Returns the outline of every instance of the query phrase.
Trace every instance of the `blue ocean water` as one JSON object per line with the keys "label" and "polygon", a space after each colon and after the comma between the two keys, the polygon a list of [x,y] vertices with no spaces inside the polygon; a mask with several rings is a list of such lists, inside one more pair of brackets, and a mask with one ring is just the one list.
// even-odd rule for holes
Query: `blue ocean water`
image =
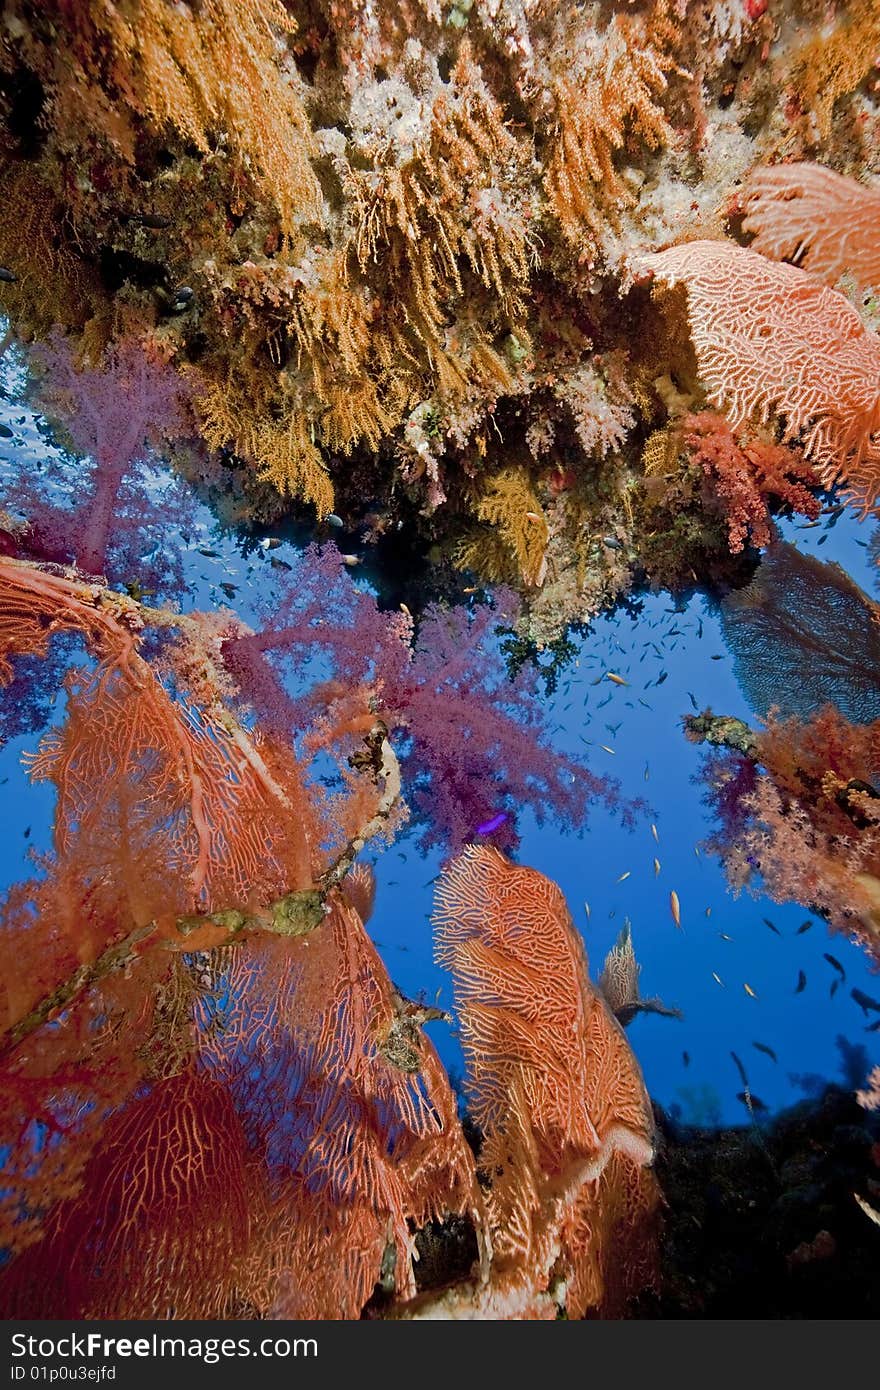
{"label": "blue ocean water", "polygon": [[[652,1096],[687,1120],[705,1123],[752,1122],[737,1094],[744,1088],[734,1053],[748,1073],[751,1095],[773,1112],[826,1080],[861,1080],[880,1052],[880,1045],[850,993],[853,986],[880,995],[880,985],[863,952],[816,917],[807,933],[797,932],[809,915],[802,907],[729,892],[719,864],[700,848],[712,828],[696,778],[703,755],[682,736],[681,716],[704,707],[749,719],[752,713],[736,682],[717,616],[703,596],[680,605],[663,593],[644,595],[637,617],[621,611],[595,620],[545,706],[557,748],[587,756],[592,770],[618,778],[624,795],[645,798],[651,809],[632,831],[598,806],[583,826],[538,825],[528,812],[520,820],[521,844],[516,858],[559,882],[586,943],[594,978],[627,917],[642,970],[642,990],[683,1011],[681,1020],[642,1014],[629,1031]],[[448,976],[433,963],[430,916],[440,856],[419,852],[413,833],[402,833],[393,845],[372,853],[379,889],[370,929],[393,978],[406,995],[452,1005]],[[50,849],[51,791],[29,781],[20,758],[37,740],[32,734],[0,749],[0,887],[32,872],[32,854]],[[221,533],[203,508],[189,537],[182,607],[190,609],[231,602],[217,587],[232,578],[238,588],[234,605],[246,620],[267,570],[243,564],[235,534]],[[867,529],[849,512],[813,528],[785,522],[782,533],[802,549],[839,563],[870,593],[874,581],[866,550]],[[11,434],[0,442],[0,479],[33,462],[50,447],[33,413],[13,396],[17,375],[12,364],[0,418]],[[455,1029],[435,1022],[430,1031],[448,1067],[462,1070]],[[838,973],[824,955],[831,952],[846,973],[845,983],[831,992]],[[672,889],[681,901],[681,926],[677,929],[669,907]],[[273,555],[295,561],[293,543],[285,542]],[[626,686],[607,681],[609,670],[624,678]],[[808,985],[794,994],[801,969]]]}

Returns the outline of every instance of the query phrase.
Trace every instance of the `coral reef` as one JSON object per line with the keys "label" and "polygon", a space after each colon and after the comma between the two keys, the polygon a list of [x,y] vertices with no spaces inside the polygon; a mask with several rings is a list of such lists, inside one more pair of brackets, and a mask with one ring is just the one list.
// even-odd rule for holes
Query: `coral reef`
{"label": "coral reef", "polygon": [[[190,3],[40,5],[18,0],[4,9],[0,94],[5,199],[0,221],[3,294],[14,333],[28,341],[60,326],[84,370],[140,341],[184,381],[195,471],[220,479],[230,452],[241,464],[239,514],[265,517],[293,507],[340,513],[372,541],[400,522],[434,548],[434,559],[523,587],[522,633],[547,643],[642,580],[682,586],[731,574],[725,529],[709,474],[698,488],[646,466],[645,441],[689,410],[730,403],[734,430],[753,406],[782,411],[789,437],[799,429],[825,483],[843,474],[865,507],[874,501],[874,419],[858,392],[877,369],[855,312],[766,257],[795,256],[833,282],[843,270],[869,289],[876,271],[863,235],[873,192],[844,198],[853,178],[874,172],[876,119],[870,74],[878,23],[875,3],[821,10],[812,0],[796,0],[780,14],[726,0],[685,5],[664,0],[602,10],[572,4],[372,7],[309,0]],[[762,370],[763,392],[710,369],[702,384],[680,341],[679,309],[649,299],[640,283],[646,266],[678,277],[687,263],[691,298],[714,276],[755,304],[782,294],[802,317],[825,304],[810,340],[839,364],[794,400]],[[834,217],[841,231],[831,260],[815,227]],[[776,505],[793,499],[758,480],[758,491]],[[724,238],[757,233],[751,255]]]}

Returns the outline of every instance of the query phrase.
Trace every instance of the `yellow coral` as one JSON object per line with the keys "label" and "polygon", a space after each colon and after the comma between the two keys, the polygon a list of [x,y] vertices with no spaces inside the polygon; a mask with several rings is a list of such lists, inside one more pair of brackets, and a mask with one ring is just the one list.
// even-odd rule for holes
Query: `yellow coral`
{"label": "yellow coral", "polygon": [[195,406],[205,441],[213,449],[231,447],[255,468],[261,481],[269,482],[283,495],[298,496],[313,504],[321,518],[334,509],[333,485],[326,471],[307,416],[303,410],[288,409],[280,420],[273,419],[273,412],[281,409],[279,402],[247,401],[240,390],[231,385],[193,372]]}
{"label": "yellow coral", "polygon": [[46,337],[59,322],[75,330],[81,329],[89,317],[99,292],[94,273],[69,242],[62,209],[54,195],[29,164],[14,161],[2,167],[2,197],[0,201],[0,263],[14,273],[16,281],[3,285],[2,306],[9,315],[20,337]]}
{"label": "yellow coral", "polygon": [[477,506],[477,517],[492,526],[513,560],[524,583],[530,586],[541,585],[545,569],[545,554],[549,536],[548,526],[532,488],[528,473],[523,468],[509,467],[499,472],[489,483]]}
{"label": "yellow coral", "polygon": [[[84,91],[80,121],[102,123],[105,136],[128,158],[134,158],[134,127],[128,122],[127,109],[161,127],[168,124],[205,154],[212,148],[217,135],[226,134],[258,186],[275,201],[285,231],[291,234],[308,217],[316,217],[322,204],[319,186],[308,157],[315,151],[309,122],[289,75],[280,70],[278,37],[290,35],[296,28],[281,0],[200,0],[199,5],[171,4],[166,0],[141,0],[135,5],[105,0],[98,4],[77,7],[77,44],[59,51],[62,64],[70,57],[72,72],[58,84],[62,112],[74,110]],[[103,90],[111,99],[95,103],[90,96]],[[88,87],[82,81],[83,68],[89,79]]]}
{"label": "yellow coral", "polygon": [[834,104],[839,98],[853,93],[876,63],[880,38],[880,0],[862,0],[846,8],[830,34],[814,37],[799,50],[792,66],[792,79],[801,96],[804,107],[813,118],[820,136],[824,141],[830,137]]}
{"label": "yellow coral", "polygon": [[645,441],[642,453],[642,465],[646,477],[664,476],[675,468],[680,444],[680,431],[673,426],[668,425],[652,432]]}

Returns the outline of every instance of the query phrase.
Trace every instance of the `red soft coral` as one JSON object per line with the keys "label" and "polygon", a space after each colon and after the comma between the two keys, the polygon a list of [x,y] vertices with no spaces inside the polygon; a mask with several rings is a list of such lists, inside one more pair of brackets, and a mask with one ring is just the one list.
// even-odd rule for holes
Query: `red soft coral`
{"label": "red soft coral", "polygon": [[820,513],[820,503],[808,489],[820,485],[812,467],[799,450],[745,434],[736,435],[726,417],[712,411],[687,416],[683,421],[684,441],[692,458],[700,464],[707,480],[708,502],[721,511],[727,523],[729,547],[733,554],[742,551],[748,538],[755,547],[767,547],[773,539],[768,500],[776,500],[790,507],[796,513],[815,519]]}

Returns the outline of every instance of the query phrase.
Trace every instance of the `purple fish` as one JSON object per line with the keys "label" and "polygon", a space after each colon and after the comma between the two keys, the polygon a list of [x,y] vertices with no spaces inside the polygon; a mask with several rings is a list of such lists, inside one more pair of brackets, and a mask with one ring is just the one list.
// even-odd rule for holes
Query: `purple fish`
{"label": "purple fish", "polygon": [[508,819],[508,813],[500,812],[477,827],[476,834],[481,835],[488,835],[501,827]]}

